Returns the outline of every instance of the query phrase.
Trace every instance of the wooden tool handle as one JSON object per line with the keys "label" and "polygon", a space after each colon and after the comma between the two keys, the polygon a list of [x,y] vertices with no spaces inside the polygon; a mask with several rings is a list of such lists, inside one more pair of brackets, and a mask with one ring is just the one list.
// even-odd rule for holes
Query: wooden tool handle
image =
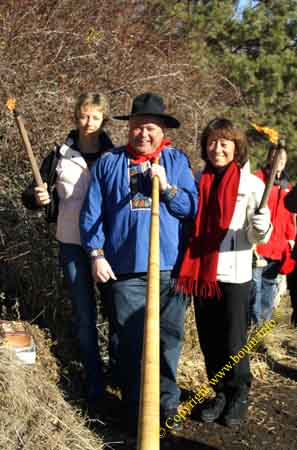
{"label": "wooden tool handle", "polygon": [[21,136],[22,140],[27,152],[31,165],[33,173],[34,178],[38,187],[42,187],[44,186],[36,160],[34,156],[30,142],[20,113],[15,110],[14,111],[14,116]]}
{"label": "wooden tool handle", "polygon": [[160,247],[159,224],[159,178],[155,175],[152,180],[152,200],[149,253],[147,289],[147,294],[144,329],[144,336],[142,360],[141,388],[140,403],[138,426],[138,435],[137,450],[160,450]]}
{"label": "wooden tool handle", "polygon": [[259,205],[258,210],[267,206],[269,195],[274,183],[277,170],[277,166],[279,161],[280,153],[282,147],[277,145],[273,159],[271,170],[267,181],[265,185],[265,188]]}

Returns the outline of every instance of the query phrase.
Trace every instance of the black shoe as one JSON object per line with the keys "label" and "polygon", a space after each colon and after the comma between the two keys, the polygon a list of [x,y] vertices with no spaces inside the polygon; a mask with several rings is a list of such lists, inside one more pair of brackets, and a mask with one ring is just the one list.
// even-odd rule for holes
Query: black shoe
{"label": "black shoe", "polygon": [[137,438],[137,434],[138,426],[137,419],[128,417],[125,417],[120,424],[120,429],[127,434],[130,438],[135,439]]}
{"label": "black shoe", "polygon": [[247,413],[248,407],[248,397],[246,392],[231,396],[227,403],[223,417],[223,421],[226,426],[230,427],[240,425],[243,421]]}
{"label": "black shoe", "polygon": [[168,409],[161,412],[160,423],[161,421],[161,427],[171,431],[180,431],[183,427],[182,423],[182,419],[178,420],[174,420],[174,416],[178,416],[178,412],[177,408],[172,408],[174,409]]}
{"label": "black shoe", "polygon": [[131,408],[125,405],[121,405],[119,412],[120,421],[117,426],[118,426],[120,430],[126,434],[131,438],[136,438],[137,436],[138,420],[138,414],[136,409],[135,411],[135,407]]}
{"label": "black shoe", "polygon": [[104,418],[112,416],[118,413],[120,401],[114,395],[107,393],[109,392],[105,392],[100,396],[95,398],[88,401],[87,410],[88,417],[92,419],[97,418]]}
{"label": "black shoe", "polygon": [[90,419],[95,419],[103,416],[104,406],[105,402],[104,401],[104,396],[100,397],[88,401],[87,407],[87,411],[86,411],[89,418]]}
{"label": "black shoe", "polygon": [[206,406],[202,409],[201,414],[201,418],[203,422],[207,423],[211,423],[218,419],[221,415],[225,407],[226,403],[226,397],[224,393],[222,392],[218,392],[220,393],[217,393],[216,397],[210,400]]}

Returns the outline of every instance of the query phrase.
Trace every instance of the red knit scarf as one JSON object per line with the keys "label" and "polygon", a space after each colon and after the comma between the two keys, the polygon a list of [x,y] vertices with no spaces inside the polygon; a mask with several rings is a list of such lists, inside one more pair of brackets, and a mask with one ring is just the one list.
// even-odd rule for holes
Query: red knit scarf
{"label": "red knit scarf", "polygon": [[135,151],[132,147],[130,143],[127,144],[127,148],[128,152],[133,158],[131,161],[135,164],[139,164],[146,161],[151,160],[157,157],[165,147],[171,145],[171,141],[167,139],[163,139],[159,146],[152,153],[143,155]]}
{"label": "red knit scarf", "polygon": [[237,197],[240,178],[240,170],[236,162],[233,161],[227,168],[220,178],[215,173],[210,165],[207,165],[201,177],[199,184],[199,204],[192,236],[189,241],[176,284],[176,290],[188,294],[192,294],[198,297],[209,297],[220,296],[220,291],[217,282],[217,270],[220,245],[224,238],[228,230],[234,211]]}

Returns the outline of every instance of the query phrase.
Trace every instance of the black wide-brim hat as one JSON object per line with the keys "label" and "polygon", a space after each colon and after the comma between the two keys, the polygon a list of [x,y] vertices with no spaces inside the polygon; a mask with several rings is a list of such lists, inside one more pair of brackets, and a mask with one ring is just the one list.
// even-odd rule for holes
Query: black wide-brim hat
{"label": "black wide-brim hat", "polygon": [[179,128],[180,122],[172,116],[165,113],[165,107],[163,99],[159,95],[148,92],[135,97],[133,101],[131,114],[127,115],[117,116],[112,117],[117,120],[128,120],[133,117],[138,116],[145,116],[147,115],[161,118],[167,128]]}

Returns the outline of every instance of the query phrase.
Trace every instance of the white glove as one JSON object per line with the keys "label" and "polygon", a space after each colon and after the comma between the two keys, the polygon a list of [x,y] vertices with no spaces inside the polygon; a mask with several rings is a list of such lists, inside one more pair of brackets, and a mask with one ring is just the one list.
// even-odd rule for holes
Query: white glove
{"label": "white glove", "polygon": [[288,243],[290,246],[291,251],[293,249],[295,245],[295,241],[293,240],[288,240]]}
{"label": "white glove", "polygon": [[107,260],[103,257],[99,257],[101,258],[92,258],[92,274],[95,281],[98,282],[104,283],[108,281],[110,279],[116,280],[117,279],[110,265]]}
{"label": "white glove", "polygon": [[268,207],[264,207],[266,208],[262,208],[253,215],[251,219],[252,225],[253,227],[258,233],[265,234],[268,230],[270,226],[270,218],[271,216],[270,211]]}

